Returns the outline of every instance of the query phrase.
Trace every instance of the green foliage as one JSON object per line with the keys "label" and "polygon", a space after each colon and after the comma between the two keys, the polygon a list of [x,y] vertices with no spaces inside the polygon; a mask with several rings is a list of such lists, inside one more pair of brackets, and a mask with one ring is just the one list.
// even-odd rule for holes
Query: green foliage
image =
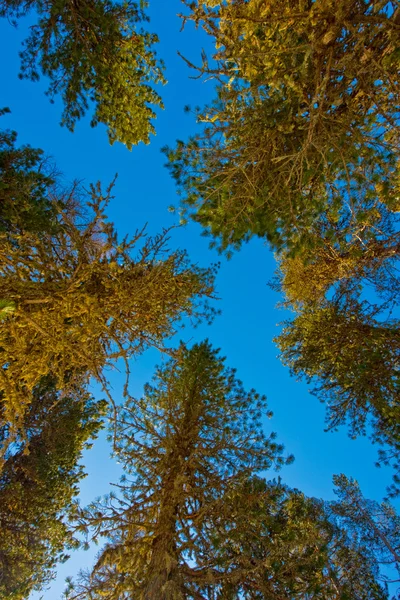
{"label": "green foliage", "polygon": [[[108,540],[91,574],[83,574],[77,589],[70,592],[70,598],[128,598],[165,599],[207,596],[207,588],[217,590],[222,582],[230,577],[241,580],[243,573],[239,568],[231,574],[227,564],[219,565],[212,538],[218,523],[222,527],[233,518],[225,499],[255,473],[283,463],[281,456],[282,448],[273,441],[274,436],[266,437],[261,430],[260,418],[265,409],[265,399],[253,390],[246,392],[233,371],[224,367],[224,360],[205,341],[189,350],[181,346],[175,359],[157,369],[153,385],[146,385],[144,396],[139,400],[129,400],[119,414],[116,453],[127,474],[118,487],[121,494],[118,499],[114,495],[94,503],[77,515],[81,530],[91,531],[91,537],[105,536]],[[246,523],[235,522],[236,527],[245,527]]]}
{"label": "green foliage", "polygon": [[327,209],[344,214],[351,210],[354,199],[362,199],[368,204],[373,196],[392,210],[398,209],[398,65],[396,52],[399,42],[399,11],[391,15],[390,2],[372,3],[361,0],[332,0],[302,1],[294,4],[290,1],[228,0],[224,2],[204,1],[186,3],[190,12],[183,18],[193,21],[215,38],[216,50],[210,67],[205,57],[200,72],[213,75],[218,79],[216,100],[197,115],[203,126],[199,133],[186,143],[180,141],[174,150],[166,149],[170,168],[183,195],[182,210],[184,215],[190,215],[203,226],[222,250],[237,248],[254,235],[266,238],[275,249],[298,252],[307,247],[307,232]]}
{"label": "green foliage", "polygon": [[183,19],[192,21],[215,39],[216,49],[211,64],[204,55],[200,72],[217,78],[217,96],[214,102],[197,114],[202,130],[186,143],[179,141],[175,149],[166,149],[170,168],[182,195],[182,213],[197,220],[221,250],[231,251],[255,235],[267,239],[278,255],[280,272],[278,288],[285,293],[285,304],[298,314],[293,322],[288,322],[278,341],[284,362],[297,374],[316,381],[315,391],[328,405],[328,423],[332,427],[349,420],[352,436],[364,432],[369,418],[374,424],[373,439],[391,445],[380,457],[399,466],[399,325],[395,315],[400,295],[398,260],[400,249],[399,220],[399,80],[398,59],[400,8],[398,2],[369,2],[362,0],[279,1],[201,0],[185,3],[189,10]]}
{"label": "green foliage", "polygon": [[126,473],[117,489],[118,493],[97,501],[85,509],[77,511],[78,528],[94,539],[104,536],[108,539],[92,571],[82,573],[77,585],[70,584],[65,596],[72,600],[105,598],[111,599],[175,600],[187,598],[202,600],[233,600],[240,598],[251,600],[337,599],[383,600],[388,597],[377,581],[378,573],[376,559],[331,518],[323,502],[312,499],[275,481],[268,482],[256,476],[257,472],[282,463],[281,447],[262,433],[260,417],[265,410],[265,399],[252,390],[245,392],[234,371],[226,368],[223,360],[205,341],[191,349],[181,346],[176,358],[157,370],[153,386],[147,385],[143,399],[129,401],[119,414],[117,453]]}
{"label": "green foliage", "polygon": [[391,446],[380,458],[399,466],[399,349],[398,320],[394,317],[399,301],[398,257],[400,252],[399,217],[399,80],[398,59],[400,8],[398,2],[369,2],[362,0],[279,1],[202,0],[184,3],[189,9],[183,20],[192,21],[215,39],[214,63],[204,57],[199,72],[217,78],[217,97],[212,104],[197,113],[202,130],[186,143],[179,141],[175,149],[166,149],[170,168],[182,195],[182,214],[199,222],[221,250],[232,251],[255,235],[267,239],[278,256],[280,271],[278,288],[285,293],[285,304],[298,314],[293,322],[288,322],[278,341],[284,361],[295,374],[316,380],[316,394],[328,403],[330,427],[349,420],[352,436],[364,432],[369,418],[374,424],[373,439]]}
{"label": "green foliage", "polygon": [[[224,582],[217,597],[229,600],[244,598],[253,600],[282,599],[342,599],[382,600],[388,597],[379,580],[378,565],[374,553],[352,536],[352,532],[338,522],[329,505],[321,500],[306,497],[297,490],[292,490],[280,482],[270,482],[257,478],[252,478],[233,494],[223,498],[227,505],[225,514],[231,516],[224,521],[217,520],[213,528],[213,548],[220,564],[228,565],[233,576]],[[235,570],[246,575],[235,580]]]}
{"label": "green foliage", "polygon": [[0,131],[0,234],[7,232],[18,234],[24,231],[33,231],[38,233],[44,229],[48,229],[55,226],[57,214],[48,196],[48,189],[55,182],[48,163],[43,155],[43,151],[26,146],[16,147],[17,133],[12,131]]}
{"label": "green foliage", "polygon": [[366,432],[367,423],[373,425],[372,440],[391,445],[389,455],[397,470],[400,446],[399,366],[400,348],[400,338],[398,322],[389,318],[385,322],[375,319],[373,311],[362,304],[350,300],[342,303],[338,301],[323,302],[313,306],[308,305],[298,313],[292,322],[287,322],[281,334],[276,340],[281,350],[283,362],[289,366],[294,374],[315,381],[314,393],[322,400],[326,401],[328,410],[328,427],[335,427],[348,421],[352,437]]}
{"label": "green foliage", "polygon": [[14,312],[15,308],[15,303],[5,300],[0,300],[0,321],[1,321],[7,318],[7,316]]}
{"label": "green foliage", "polygon": [[[287,321],[283,331],[277,339],[284,361],[296,375],[304,376],[315,383],[314,393],[328,404],[328,426],[335,427],[347,421],[352,435],[366,434],[366,424],[373,424],[372,438],[380,443],[389,444],[390,448],[380,452],[382,462],[392,462],[398,472],[400,455],[399,359],[400,353],[399,323],[397,313],[400,295],[400,283],[398,275],[398,259],[400,248],[399,220],[393,213],[371,202],[369,206],[362,200],[353,204],[352,211],[335,222],[329,212],[308,231],[309,249],[293,257],[283,252],[279,258],[280,271],[277,288],[285,294],[284,305],[294,311],[296,315],[293,321]],[[400,483],[396,474],[395,483]]]}
{"label": "green foliage", "polygon": [[35,10],[38,17],[37,23],[30,28],[30,34],[21,53],[21,77],[37,81],[40,72],[49,78],[50,84],[47,94],[52,98],[60,93],[65,104],[61,123],[71,130],[93,103],[94,109],[91,125],[106,124],[110,143],[120,141],[130,148],[140,142],[149,143],[149,135],[155,132],[151,120],[156,116],[152,107],[162,107],[162,101],[153,88],[153,84],[165,81],[162,74],[163,66],[158,62],[152,47],[157,40],[155,35],[146,32],[138,25],[147,20],[143,9],[145,2],[117,2],[109,0],[36,0],[0,0],[0,16],[15,18]]}
{"label": "green foliage", "polygon": [[[73,509],[73,498],[77,495],[79,482],[85,474],[79,462],[83,448],[88,447],[88,440],[93,439],[101,425],[105,402],[94,401],[87,392],[77,386],[66,397],[56,389],[54,379],[50,376],[42,379],[33,391],[32,400],[24,415],[24,437],[15,439],[8,448],[0,478],[0,597],[12,600],[25,600],[31,591],[41,589],[52,577],[56,562],[66,560],[65,549],[76,547],[76,542],[66,519]],[[10,429],[8,424],[3,422],[0,428],[0,444],[6,447]],[[4,396],[0,408],[4,416]]]}

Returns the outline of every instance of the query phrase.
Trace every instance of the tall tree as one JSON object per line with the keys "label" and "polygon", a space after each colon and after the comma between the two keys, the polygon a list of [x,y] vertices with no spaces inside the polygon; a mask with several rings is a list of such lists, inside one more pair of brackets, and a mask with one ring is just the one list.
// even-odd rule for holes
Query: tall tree
{"label": "tall tree", "polygon": [[387,596],[376,580],[375,560],[356,545],[328,519],[322,502],[311,500],[277,482],[266,482],[254,475],[274,464],[282,464],[281,447],[263,434],[259,417],[265,410],[265,399],[252,390],[245,392],[234,371],[226,368],[223,361],[206,341],[189,350],[181,345],[178,357],[157,370],[153,386],[147,385],[142,399],[129,401],[121,412],[118,427],[118,459],[124,466],[126,476],[118,487],[118,492],[77,512],[78,527],[95,539],[102,535],[108,539],[92,571],[82,574],[79,583],[67,590],[67,597],[75,600],[89,598],[163,600],[190,598],[198,600],[235,599],[351,598],[384,600]]}
{"label": "tall tree", "polygon": [[298,490],[292,490],[278,481],[267,481],[254,477],[223,497],[224,509],[222,518],[214,520],[210,526],[211,553],[219,569],[228,569],[230,577],[225,578],[214,596],[212,589],[208,589],[204,597],[208,599],[220,598],[229,599],[247,598],[252,600],[271,599],[336,599],[355,598],[368,600],[388,598],[385,588],[381,585],[377,559],[374,553],[352,536],[351,531],[338,522],[327,503],[313,498],[308,498]]}
{"label": "tall tree", "polygon": [[[295,319],[286,321],[282,332],[276,339],[281,350],[283,362],[289,366],[294,374],[313,382],[315,394],[327,403],[329,428],[348,422],[352,436],[371,432],[373,440],[389,445],[389,449],[380,451],[382,461],[394,463],[397,473],[400,467],[400,440],[399,369],[400,347],[399,322],[397,314],[400,297],[400,282],[398,274],[400,245],[399,222],[387,211],[382,209],[367,217],[361,215],[359,220],[352,215],[333,224],[337,235],[330,236],[322,218],[308,234],[315,237],[313,247],[296,258],[283,253],[280,258],[280,280],[277,287],[285,294],[285,306],[295,312]],[[395,485],[399,483],[398,472],[395,476]],[[358,205],[358,212],[362,212],[362,205]]]}
{"label": "tall tree", "polygon": [[362,544],[373,552],[385,570],[384,578],[392,583],[400,584],[400,518],[391,504],[387,502],[380,503],[366,499],[363,495],[357,482],[342,475],[334,476],[338,500],[331,505],[333,512],[345,526]]}
{"label": "tall tree", "polygon": [[305,376],[309,381],[315,378],[315,393],[328,404],[328,422],[331,428],[348,421],[353,436],[365,432],[367,423],[373,422],[375,428],[374,439],[390,442],[399,451],[400,417],[398,401],[399,381],[398,365],[400,346],[398,322],[389,320],[385,323],[379,322],[359,304],[351,303],[343,305],[327,304],[300,312],[292,322],[287,322],[282,333],[277,339],[284,363],[290,366],[294,374]]}
{"label": "tall tree", "polygon": [[[24,231],[38,231],[51,228],[57,222],[57,214],[47,194],[47,190],[54,182],[55,173],[42,151],[26,145],[21,147],[17,146],[17,136],[16,131],[0,130],[0,232],[11,232],[18,234]],[[0,109],[0,116],[4,115],[9,109]]]}
{"label": "tall tree", "polygon": [[[88,584],[94,597],[162,599],[188,597],[202,597],[200,590],[217,584],[229,575],[219,570],[212,558],[207,556],[210,546],[211,522],[217,518],[227,518],[223,496],[254,473],[284,461],[280,456],[282,448],[262,433],[259,419],[265,408],[265,399],[252,391],[246,392],[232,370],[225,368],[223,359],[205,341],[189,350],[181,345],[178,358],[157,369],[153,385],[146,385],[144,395],[139,401],[131,400],[121,412],[118,423],[117,457],[124,465],[128,479],[121,483],[119,500],[113,496],[92,505],[79,515],[82,529],[91,528],[93,537],[106,536],[109,541],[99,557]],[[83,582],[83,595],[87,585]]]}
{"label": "tall tree", "polygon": [[[13,438],[13,444],[8,447],[0,479],[0,597],[12,600],[25,600],[31,591],[41,589],[52,577],[56,562],[68,558],[64,551],[77,545],[67,520],[72,511],[74,498],[78,492],[78,484],[84,475],[83,467],[79,464],[83,449],[88,446],[88,440],[93,439],[101,425],[105,406],[104,400],[97,402],[82,388],[76,385],[67,397],[56,390],[54,379],[50,376],[42,379],[34,389],[32,401],[24,415],[24,437]],[[6,423],[0,426],[0,442],[4,444],[11,431]],[[0,404],[0,409],[4,416],[4,397]]]}
{"label": "tall tree", "polygon": [[254,235],[267,238],[274,249],[278,251],[286,302],[297,314],[278,339],[283,359],[295,374],[314,380],[319,397],[328,402],[330,426],[349,420],[352,435],[364,432],[366,422],[373,421],[373,439],[391,444],[385,458],[399,466],[399,324],[395,314],[400,296],[398,261],[400,250],[399,221],[399,59],[400,7],[399,2],[356,0],[277,1],[186,1],[189,11],[185,18],[204,28],[216,41],[215,61],[209,65],[205,56],[201,70],[218,78],[217,99],[197,115],[204,129],[187,143],[179,142],[174,150],[167,149],[171,168],[183,196],[183,214],[191,214],[224,250],[232,250]]}
{"label": "tall tree", "polygon": [[[195,319],[212,315],[203,301],[212,295],[214,271],[193,266],[183,250],[170,251],[166,248],[168,232],[152,238],[146,237],[144,231],[138,231],[130,238],[119,240],[112,224],[107,221],[104,210],[111,196],[111,185],[103,195],[99,184],[86,191],[75,184],[67,190],[46,181],[45,188],[40,190],[56,217],[49,228],[40,231],[35,227],[12,227],[0,233],[0,299],[6,303],[1,313],[0,338],[2,365],[0,372],[0,392],[4,397],[3,419],[15,434],[19,434],[34,388],[44,375],[53,374],[57,388],[66,392],[76,381],[93,377],[99,381],[107,393],[108,387],[103,368],[114,365],[119,358],[125,360],[152,345],[162,346],[164,338],[172,334],[183,316]],[[25,219],[25,190],[23,186],[13,191],[13,211],[22,211],[21,222]],[[31,175],[29,165],[21,164],[22,177]],[[7,181],[8,170],[3,171],[3,180]]]}
{"label": "tall tree", "polygon": [[305,245],[308,229],[327,208],[348,210],[354,198],[373,196],[391,209],[398,208],[398,111],[399,103],[398,58],[400,9],[397,2],[382,2],[362,0],[312,0],[226,1],[185,2],[190,12],[185,17],[205,29],[215,40],[216,48],[211,65],[205,60],[200,70],[218,78],[216,101],[197,115],[203,129],[187,143],[179,142],[175,150],[167,150],[171,168],[183,196],[182,211],[194,217],[223,249],[235,248],[254,235],[267,238],[274,248],[298,251]]}
{"label": "tall tree", "polygon": [[158,36],[144,31],[140,24],[148,20],[144,11],[148,2],[130,0],[126,2],[107,0],[64,0],[60,1],[0,0],[0,15],[13,21],[31,12],[37,14],[37,23],[31,26],[29,35],[20,54],[22,60],[20,77],[38,80],[40,72],[50,79],[50,85],[47,94],[52,98],[60,93],[65,104],[61,123],[73,131],[76,122],[94,104],[94,111],[91,121],[92,126],[102,123],[106,125],[110,144],[118,140],[130,148],[141,141],[147,144],[154,129],[151,121],[155,116],[154,107],[162,107],[161,98],[154,89],[154,83],[164,82],[163,65],[157,59],[153,48]]}

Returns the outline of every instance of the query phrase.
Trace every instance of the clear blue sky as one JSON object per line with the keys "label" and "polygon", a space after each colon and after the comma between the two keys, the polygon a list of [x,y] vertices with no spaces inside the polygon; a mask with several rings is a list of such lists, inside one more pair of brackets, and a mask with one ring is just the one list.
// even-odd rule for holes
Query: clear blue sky
{"label": "clear blue sky", "polygon": [[[181,24],[176,15],[181,9],[179,0],[152,0],[150,9],[151,21],[149,28],[160,36],[158,53],[166,62],[168,85],[160,89],[166,107],[155,122],[157,133],[149,146],[140,145],[130,152],[121,144],[109,145],[104,127],[90,129],[88,117],[81,121],[73,134],[59,126],[61,104],[50,104],[44,93],[46,82],[33,83],[17,80],[20,42],[27,34],[23,20],[16,31],[5,19],[0,22],[1,79],[2,83],[0,106],[9,106],[13,114],[1,118],[1,127],[18,130],[19,142],[39,147],[54,158],[66,181],[78,179],[88,183],[100,180],[107,185],[118,172],[114,200],[109,209],[109,215],[122,235],[148,223],[148,232],[155,233],[175,222],[176,217],[168,212],[168,206],[177,202],[174,184],[164,166],[165,160],[159,149],[166,144],[173,145],[175,139],[186,139],[195,129],[194,117],[183,112],[184,105],[202,105],[213,96],[213,83],[190,79],[191,72],[177,55],[178,49],[191,60],[200,63],[200,49],[210,41],[189,26],[180,33]],[[206,336],[227,358],[227,365],[237,368],[238,375],[245,385],[267,395],[274,417],[264,425],[267,431],[276,431],[287,452],[295,454],[296,462],[279,473],[286,483],[314,496],[332,499],[332,475],[341,472],[358,479],[364,494],[380,500],[391,477],[389,469],[375,469],[376,450],[366,439],[350,440],[345,431],[324,434],[324,407],[308,391],[306,385],[295,381],[280,363],[272,339],[278,332],[277,324],[286,316],[275,307],[280,297],[266,286],[275,269],[273,255],[261,241],[254,240],[228,262],[208,249],[208,242],[196,225],[174,231],[170,246],[187,248],[192,260],[204,266],[221,259],[221,266],[217,281],[218,307],[222,312],[211,327],[202,326],[195,331],[183,330],[177,339],[199,341]],[[109,457],[110,450],[102,435],[91,451],[84,456],[89,475],[82,483],[82,504],[109,491],[111,482],[119,480],[119,467]],[[65,575],[74,575],[80,567],[90,566],[93,560],[93,551],[76,553],[59,571],[59,576],[50,589],[41,594],[45,600],[60,598]],[[132,393],[139,396],[144,383],[151,378],[154,365],[161,360],[156,351],[149,351],[132,365]],[[120,384],[118,374],[112,373],[116,394]],[[35,593],[31,600],[41,597]]]}

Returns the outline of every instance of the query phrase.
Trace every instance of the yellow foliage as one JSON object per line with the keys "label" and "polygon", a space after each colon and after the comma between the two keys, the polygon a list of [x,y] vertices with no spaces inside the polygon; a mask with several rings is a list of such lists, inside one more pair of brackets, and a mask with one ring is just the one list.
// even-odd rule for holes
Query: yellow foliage
{"label": "yellow foliage", "polygon": [[170,336],[182,315],[196,316],[204,312],[198,305],[196,297],[212,295],[212,273],[190,265],[184,252],[168,252],[165,248],[167,232],[151,240],[141,230],[131,239],[119,243],[111,224],[106,222],[103,210],[106,201],[99,188],[93,189],[89,205],[93,212],[91,219],[84,224],[76,207],[59,208],[59,223],[55,234],[25,233],[15,236],[5,233],[0,234],[0,296],[14,303],[16,309],[1,322],[0,343],[3,367],[0,371],[0,394],[4,396],[4,411],[1,418],[17,431],[31,399],[32,390],[46,374],[53,374],[58,389],[67,391],[77,379],[94,377],[108,390],[104,369],[112,367],[120,358],[125,361],[152,345],[161,346],[165,337]]}

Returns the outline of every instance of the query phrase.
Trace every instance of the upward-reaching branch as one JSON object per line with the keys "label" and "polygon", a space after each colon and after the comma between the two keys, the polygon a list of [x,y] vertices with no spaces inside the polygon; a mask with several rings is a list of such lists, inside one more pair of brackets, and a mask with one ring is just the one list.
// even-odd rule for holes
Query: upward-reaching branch
{"label": "upward-reaching branch", "polygon": [[[212,296],[214,271],[192,266],[184,250],[168,251],[168,231],[150,239],[141,229],[130,238],[119,240],[112,223],[108,222],[104,211],[111,197],[111,186],[103,193],[99,184],[86,190],[80,186],[73,186],[72,194],[40,178],[37,197],[7,183],[6,190],[12,190],[10,216],[4,211],[4,230],[0,232],[0,297],[8,303],[8,312],[3,309],[0,331],[2,366],[0,370],[0,393],[4,395],[2,419],[17,434],[33,390],[42,377],[50,373],[55,377],[57,388],[67,393],[76,378],[87,381],[92,377],[98,380],[105,391],[110,390],[103,369],[115,366],[118,359],[126,360],[150,346],[163,347],[163,340],[172,334],[183,316],[195,319],[212,315],[203,300]],[[23,178],[20,170],[14,172],[6,166],[1,173],[5,181]],[[32,172],[25,168],[25,180],[32,179]]]}

